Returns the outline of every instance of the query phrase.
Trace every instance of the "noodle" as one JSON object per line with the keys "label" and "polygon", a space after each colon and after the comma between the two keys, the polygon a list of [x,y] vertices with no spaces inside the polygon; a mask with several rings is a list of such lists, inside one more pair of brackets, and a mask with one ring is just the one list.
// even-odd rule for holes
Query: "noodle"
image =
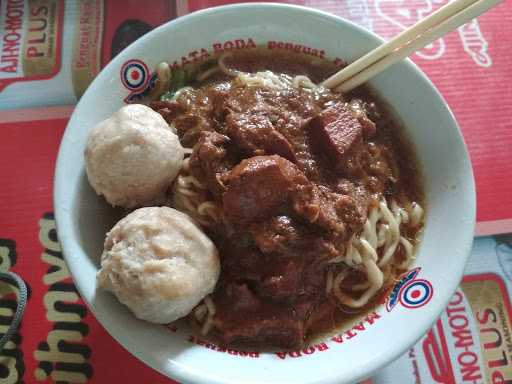
{"label": "noodle", "polygon": [[348,104],[349,108],[351,109],[354,114],[355,117],[357,118],[365,116],[364,107],[363,109],[362,101],[358,99],[352,99]]}
{"label": "noodle", "polygon": [[182,93],[187,92],[191,90],[193,90],[193,88],[189,86],[185,86],[177,90],[174,94],[171,99],[171,101],[173,101],[179,98],[182,94]]}
{"label": "noodle", "polygon": [[202,321],[207,314],[208,310],[206,304],[200,304],[195,308],[194,313],[195,316],[197,321]]}
{"label": "noodle", "polygon": [[216,308],[214,303],[210,296],[206,296],[203,300],[201,304],[200,304],[195,308],[194,313],[195,319],[200,326],[202,323],[201,330],[201,334],[204,335],[208,334],[213,324],[213,318],[216,312]]}
{"label": "noodle", "polygon": [[169,64],[166,62],[162,62],[157,65],[156,69],[156,73],[157,79],[155,83],[155,87],[150,91],[150,99],[156,99],[159,97],[169,89],[171,78],[171,70]]}
{"label": "noodle", "polygon": [[399,241],[400,232],[399,231],[399,223],[395,218],[393,214],[389,209],[385,201],[381,201],[379,205],[384,219],[387,221],[388,227],[388,235],[384,245],[384,254],[379,262],[379,266],[384,266],[388,264],[393,256]]}
{"label": "noodle", "polygon": [[227,67],[225,63],[225,59],[232,56],[232,55],[233,54],[230,52],[223,54],[219,57],[218,62],[218,66],[222,72],[229,76],[237,76],[240,72],[236,70],[233,70]]}
{"label": "noodle", "polygon": [[324,89],[312,82],[307,76],[299,75],[293,77],[283,74],[277,75],[273,72],[269,71],[259,71],[261,72],[252,73],[238,72],[236,79],[235,79],[238,84],[249,87],[266,87],[276,89],[297,88],[295,89],[301,88],[310,90],[315,92],[319,92]]}
{"label": "noodle", "polygon": [[378,210],[371,210],[368,220],[365,223],[363,229],[363,237],[368,241],[369,245],[373,248],[377,248],[378,244],[378,236],[377,232],[372,229],[375,228],[377,221],[381,218]]}
{"label": "noodle", "polygon": [[422,207],[418,204],[414,202],[412,204],[412,208],[410,214],[410,225],[413,227],[417,227],[420,223],[424,212]]}
{"label": "noodle", "polygon": [[207,188],[194,177],[192,176],[184,176],[178,180],[179,185],[185,188],[191,185],[195,186],[200,189],[204,189]]}
{"label": "noodle", "polygon": [[407,267],[412,261],[414,257],[413,254],[413,245],[406,238],[402,237],[400,239],[400,243],[403,247],[405,251],[406,256],[405,260],[401,263],[399,267],[402,268],[407,268]]}
{"label": "noodle", "polygon": [[[424,209],[416,202],[399,205],[396,200],[373,202],[368,209],[368,216],[360,232],[353,235],[343,248],[338,250],[337,256],[327,261],[325,273],[325,292],[332,295],[342,305],[352,308],[362,308],[401,270],[406,269],[414,259],[415,239],[408,239],[401,234],[401,225],[406,223],[409,228],[416,228],[422,224]],[[188,214],[204,227],[210,227],[223,221],[224,217],[222,207],[209,198],[208,187],[191,174],[189,168],[189,156],[184,160],[182,169],[173,185],[172,205]],[[325,89],[313,82],[309,77],[302,75],[292,76],[266,71],[249,73],[230,68],[225,61],[231,57],[233,53],[225,53],[218,58],[217,65],[197,75],[196,81],[203,82],[220,72],[234,78],[232,84],[245,87],[262,87],[280,90],[294,88],[313,92],[315,97],[320,97]],[[207,295],[194,311],[195,320],[201,325],[201,334],[207,334],[213,326],[216,309],[211,297]],[[346,104],[356,118],[366,118],[365,104],[361,100],[355,99]],[[364,276],[362,281],[349,285],[353,272]],[[173,101],[192,88],[183,86],[173,96]],[[158,79],[162,78],[162,85],[165,78],[165,68],[159,66]],[[192,149],[186,147],[185,154],[190,156]],[[195,127],[188,130],[189,135]]]}
{"label": "noodle", "polygon": [[[326,279],[326,293],[332,292],[341,304],[353,308],[360,308],[367,304],[374,294],[381,289],[391,273],[390,266],[399,245],[403,248],[406,257],[398,266],[399,270],[407,268],[414,258],[414,247],[412,243],[400,234],[400,227],[401,223],[413,222],[418,224],[422,220],[423,210],[419,204],[411,203],[409,212],[394,201],[391,201],[391,210],[389,209],[386,201],[382,200],[376,207],[371,208],[367,219],[360,233],[352,237],[347,246],[345,254],[328,261],[329,268]],[[363,291],[357,299],[342,291],[342,283],[348,277],[350,269],[356,269],[365,273],[367,281],[345,288],[351,292],[358,292]],[[334,276],[334,268],[339,268],[340,265],[343,269]]]}
{"label": "noodle", "polygon": [[197,207],[197,211],[200,215],[207,216],[211,216],[216,222],[220,221],[220,218],[217,211],[218,209],[217,205],[211,201],[206,201],[202,203]]}
{"label": "noodle", "polygon": [[196,79],[198,80],[196,81],[202,82],[206,80],[220,71],[221,71],[221,68],[219,66],[215,66],[199,74]]}
{"label": "noodle", "polygon": [[294,77],[292,81],[292,85],[294,88],[298,88],[302,87],[312,89],[316,89],[320,87],[318,86],[311,81],[307,76],[301,75],[299,75]]}
{"label": "noodle", "polygon": [[378,256],[375,248],[371,246],[369,242],[367,240],[363,239],[361,239],[360,242],[366,252],[369,256],[371,256],[373,261],[377,262],[378,258]]}
{"label": "noodle", "polygon": [[326,292],[328,295],[331,291],[333,287],[334,281],[334,277],[333,273],[334,273],[332,269],[329,269],[327,273],[326,288]]}
{"label": "noodle", "polygon": [[360,308],[367,304],[368,302],[373,296],[383,285],[384,281],[384,277],[382,272],[372,258],[365,254],[363,261],[366,270],[368,281],[370,285],[368,289],[357,299],[351,297],[341,291],[341,284],[348,274],[346,271],[341,272],[335,279],[333,285],[334,293],[337,298],[342,304],[352,308]]}
{"label": "noodle", "polygon": [[389,235],[389,226],[386,224],[382,224],[379,229],[377,235],[377,247],[380,247],[384,245]]}
{"label": "noodle", "polygon": [[205,71],[197,76],[197,81],[202,82],[214,74],[220,71],[229,76],[233,77],[237,77],[237,81],[241,84],[248,86],[264,86],[276,88],[284,88],[288,87],[301,88],[305,88],[315,90],[320,89],[321,87],[312,82],[306,75],[299,75],[292,77],[285,75],[277,75],[270,71],[258,72],[254,74],[244,72],[230,68],[226,65],[225,60],[233,55],[230,51],[220,56],[217,62],[218,65]]}
{"label": "noodle", "polygon": [[[181,210],[188,214],[200,224],[206,227],[219,223],[222,219],[221,208],[213,201],[207,199],[207,187],[189,173],[189,164],[190,158],[188,157],[184,160],[182,169],[177,177],[172,189],[172,206],[179,210]],[[188,154],[193,151],[190,149],[186,148],[184,153]]]}
{"label": "noodle", "polygon": [[370,284],[367,280],[366,282],[355,284],[349,287],[350,290],[353,291],[360,291],[368,289],[370,286]]}
{"label": "noodle", "polygon": [[203,335],[207,335],[209,332],[213,324],[213,316],[208,315],[201,330],[201,334]]}
{"label": "noodle", "polygon": [[274,73],[270,71],[261,71],[254,74],[242,72],[239,73],[235,80],[238,84],[250,87],[264,87],[276,89],[284,89],[290,86],[292,81],[289,76],[283,75],[279,76]]}
{"label": "noodle", "polygon": [[208,296],[206,297],[205,297],[204,301],[207,307],[210,314],[213,315],[214,315],[216,311],[215,306],[213,302],[209,296]]}

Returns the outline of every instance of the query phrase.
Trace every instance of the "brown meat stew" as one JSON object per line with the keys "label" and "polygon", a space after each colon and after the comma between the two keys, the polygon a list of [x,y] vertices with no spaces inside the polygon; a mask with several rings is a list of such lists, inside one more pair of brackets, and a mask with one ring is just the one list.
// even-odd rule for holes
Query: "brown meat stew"
{"label": "brown meat stew", "polygon": [[177,131],[183,146],[193,149],[172,191],[174,205],[195,217],[218,247],[222,264],[221,276],[214,293],[190,315],[191,321],[223,345],[242,344],[262,347],[297,348],[316,335],[331,331],[345,321],[375,305],[397,275],[407,269],[422,226],[422,192],[414,155],[388,110],[364,88],[342,95],[315,85],[338,69],[326,62],[314,62],[301,56],[257,50],[219,57],[219,67],[212,68],[169,99],[150,103],[151,107],[162,115]]}

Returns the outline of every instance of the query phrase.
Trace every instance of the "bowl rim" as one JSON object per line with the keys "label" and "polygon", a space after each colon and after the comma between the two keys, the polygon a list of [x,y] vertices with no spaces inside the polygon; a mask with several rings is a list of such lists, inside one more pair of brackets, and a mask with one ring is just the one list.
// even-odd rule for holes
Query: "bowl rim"
{"label": "bowl rim", "polygon": [[[91,298],[84,294],[79,279],[79,265],[69,257],[72,248],[76,241],[72,236],[60,236],[71,231],[65,212],[58,203],[62,198],[64,182],[61,169],[65,161],[62,150],[65,140],[69,135],[77,113],[89,93],[93,93],[95,84],[102,83],[108,72],[122,60],[122,54],[119,54],[101,70],[76,106],[63,134],[56,163],[53,198],[56,226],[63,255],[75,285],[82,298],[98,321],[119,344],[130,353],[145,364],[166,376],[184,382],[205,383],[224,383],[224,381],[212,380],[207,376],[201,374],[200,370],[190,370],[171,365],[166,370],[162,365],[157,365],[143,353],[134,350],[117,335],[114,328],[106,325],[99,319],[103,317],[91,302]],[[463,271],[469,256],[472,242],[476,219],[476,198],[474,178],[470,159],[465,141],[454,115],[446,101],[431,81],[419,67],[408,58],[402,61],[430,87],[434,95],[438,97],[443,104],[448,117],[456,131],[458,137],[462,143],[471,183],[467,188],[467,193],[471,195],[471,206],[467,207],[469,214],[469,227],[473,228],[473,232],[466,234],[465,241],[466,246],[460,257],[459,269],[451,274],[455,277],[444,288],[446,296],[429,310],[430,315],[425,315],[420,327],[424,332],[408,332],[401,343],[393,343],[386,352],[371,361],[371,369],[355,375],[350,379],[359,380],[369,377],[386,365],[393,361],[400,356],[410,347],[416,343],[432,325],[444,309],[457,288],[463,276]],[[139,38],[123,50],[123,52],[144,44],[163,31],[189,22],[195,18],[230,11],[248,12],[252,9],[263,10],[270,12],[277,9],[301,13],[309,17],[314,15],[339,23],[344,24],[358,33],[367,36],[380,43],[385,42],[382,38],[349,20],[321,10],[303,6],[279,3],[240,3],[220,6],[199,10],[172,20],[161,25]],[[338,383],[341,378],[334,373],[308,382],[313,383],[331,384]]]}

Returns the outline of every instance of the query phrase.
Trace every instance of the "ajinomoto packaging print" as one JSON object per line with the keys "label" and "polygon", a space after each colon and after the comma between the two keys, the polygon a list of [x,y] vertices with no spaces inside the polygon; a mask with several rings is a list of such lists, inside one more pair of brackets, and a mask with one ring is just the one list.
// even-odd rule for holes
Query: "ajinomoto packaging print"
{"label": "ajinomoto packaging print", "polygon": [[[83,303],[72,282],[60,249],[52,210],[52,183],[55,158],[63,131],[73,107],[34,108],[21,111],[12,108],[74,104],[100,70],[129,43],[159,25],[182,14],[211,6],[233,2],[215,0],[153,0],[149,2],[100,0],[65,1],[61,0],[0,0],[0,154],[0,270],[17,272],[27,282],[30,294],[25,316],[18,332],[0,355],[0,383],[172,383],[128,353],[108,335]],[[506,4],[469,23],[422,50],[412,57],[435,83],[456,115],[471,155],[477,186],[477,234],[512,232],[512,184],[508,180],[512,170],[508,148],[512,140],[511,120],[512,70],[509,64],[512,58],[508,43],[512,34],[512,5]],[[372,378],[374,383],[512,383],[512,315],[510,306],[512,287],[512,236],[503,235],[476,239],[463,282],[432,329],[404,355]],[[298,0],[287,2],[315,7],[347,18],[388,39],[444,4],[446,0],[350,0],[337,2],[324,0]],[[0,333],[5,331],[16,309],[15,291],[3,283],[0,287]],[[275,358],[290,359],[302,358],[309,353],[322,353],[324,346],[319,344],[311,349],[283,352]],[[219,353],[231,353],[235,358],[252,359],[257,355],[219,348]],[[198,337],[188,340],[192,344],[206,345],[205,341]]]}
{"label": "ajinomoto packaging print", "polygon": [[[153,28],[177,16],[208,7],[236,3],[232,0],[153,0],[148,4],[139,1],[77,0],[64,1],[50,0],[29,1],[7,0],[0,3],[0,109],[70,104],[74,104],[100,70],[119,52],[130,43]],[[506,3],[452,32],[416,53],[411,57],[437,86],[453,111],[461,127],[471,155],[478,192],[478,234],[489,234],[512,231],[512,200],[505,197],[512,195],[512,183],[491,181],[512,173],[512,163],[505,148],[511,144],[512,136],[510,128],[511,112],[507,96],[512,94],[512,68],[509,64],[512,59],[512,53],[507,44],[512,34],[512,8]],[[386,38],[390,38],[442,6],[448,0],[405,0],[353,0],[341,1],[315,0],[294,0],[286,3],[310,6],[344,17]],[[237,49],[241,46],[235,43],[221,49]],[[288,42],[293,48],[301,42]],[[167,58],[172,63],[182,58]],[[213,51],[216,47],[205,47]]]}
{"label": "ajinomoto packaging print", "polygon": [[103,0],[5,0],[0,2],[0,109],[67,104],[74,104],[101,69],[121,50],[139,37],[161,24],[176,17],[177,6],[175,0],[152,0],[149,4],[134,0],[121,1]]}
{"label": "ajinomoto packaging print", "polygon": [[[60,139],[71,110],[67,107],[28,111],[27,116],[39,116],[34,121],[15,111],[3,115],[11,120],[0,124],[3,139],[0,143],[0,173],[2,180],[0,191],[0,267],[3,271],[12,270],[24,278],[31,291],[25,316],[17,334],[2,353],[0,361],[0,383],[108,383],[112,382],[135,383],[172,383],[137,360],[112,339],[95,319],[81,300],[72,282],[59,245],[52,208],[52,180],[54,163]],[[511,349],[512,235],[476,238],[463,282],[432,329],[407,353],[372,378],[377,383],[506,383],[511,381]],[[0,331],[5,330],[12,319],[16,305],[14,291],[3,284],[0,294]],[[419,303],[414,290],[405,292],[411,280],[421,282],[421,276],[402,276],[404,284],[397,283],[397,301],[389,300],[386,305],[415,305]],[[190,337],[189,342],[243,359],[255,359],[259,354],[254,351],[241,351],[214,345],[200,337]],[[357,342],[357,335],[379,319],[369,316],[353,329],[333,337],[335,343]],[[278,360],[304,358],[313,353],[321,353],[327,348],[322,342],[300,350],[275,353]],[[422,284],[415,284],[416,289],[421,295]],[[428,302],[428,290],[420,303]]]}
{"label": "ajinomoto packaging print", "polygon": [[432,329],[413,347],[403,356],[376,375],[373,379],[375,384],[401,383],[405,384],[424,383],[460,384],[469,383],[512,383],[512,235],[480,238],[475,240],[470,260],[466,269],[466,274],[459,288],[449,302],[447,307]]}

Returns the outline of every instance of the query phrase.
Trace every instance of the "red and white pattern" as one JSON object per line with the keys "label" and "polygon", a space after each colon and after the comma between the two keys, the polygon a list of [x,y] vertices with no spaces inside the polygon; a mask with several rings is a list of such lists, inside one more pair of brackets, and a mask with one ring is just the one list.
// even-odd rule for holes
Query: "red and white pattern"
{"label": "red and white pattern", "polygon": [[[61,136],[71,112],[71,106],[17,111],[0,111],[0,267],[14,270],[28,282],[31,292],[26,314],[18,335],[3,354],[11,357],[0,362],[1,383],[52,383],[59,382],[82,383],[145,383],[160,384],[173,382],[147,367],[127,352],[106,333],[78,296],[61,255],[52,214],[52,189],[54,164]],[[478,234],[512,232],[512,163],[508,160],[512,141],[512,69],[509,65],[512,58],[508,45],[512,32],[512,3],[504,4],[434,43],[414,56],[413,60],[422,68],[437,86],[456,115],[470,151],[477,184],[478,206]],[[286,2],[315,7],[345,17],[387,38],[392,36],[442,5],[447,0],[297,0]],[[450,321],[448,313],[425,338],[421,345],[423,356],[433,362],[428,375],[419,371],[431,365],[418,366],[419,351],[416,347],[404,357],[410,365],[395,364],[414,382],[419,377],[423,382],[454,383],[463,377],[456,358],[462,354],[443,346],[449,341]],[[401,287],[400,305],[425,305],[430,299],[429,286],[420,279],[416,279]],[[149,70],[135,66],[126,68],[126,84],[130,91],[144,89],[150,79]],[[233,2],[214,0],[176,1],[176,13],[180,15],[206,7]],[[325,346],[318,344],[302,351],[282,353],[275,359],[291,359],[322,352]],[[376,383],[396,382],[396,370],[392,366],[376,376]],[[487,255],[487,260],[501,261],[504,272],[512,270],[499,243],[496,247],[497,256]],[[371,324],[364,322],[356,328],[334,337],[340,343],[352,338]],[[13,304],[12,297],[5,296],[0,299],[2,319],[8,318]],[[117,11],[108,13],[109,20],[123,18],[121,6],[112,8]],[[474,273],[491,270],[489,264],[478,264]],[[102,65],[108,62],[109,52],[104,51]],[[239,358],[254,358],[237,352]],[[199,338],[190,343],[204,343]],[[504,303],[509,303],[504,290]],[[418,377],[413,375],[415,364]],[[482,279],[493,279],[484,274]],[[471,357],[468,352],[462,360]]]}

